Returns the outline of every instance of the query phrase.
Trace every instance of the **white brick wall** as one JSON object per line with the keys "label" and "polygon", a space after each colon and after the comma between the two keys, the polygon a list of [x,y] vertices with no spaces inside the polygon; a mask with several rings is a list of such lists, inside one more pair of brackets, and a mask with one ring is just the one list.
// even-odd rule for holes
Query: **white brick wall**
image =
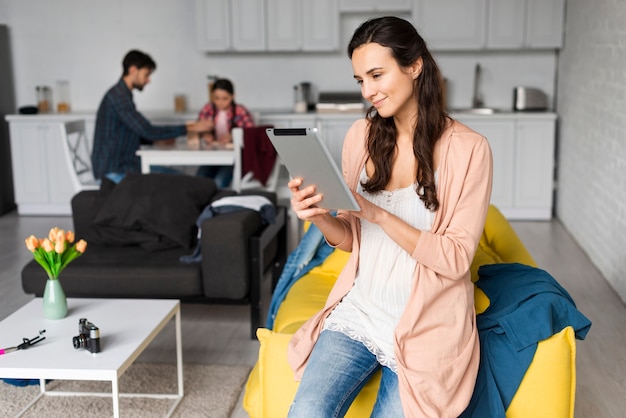
{"label": "white brick wall", "polygon": [[557,107],[560,116],[558,146],[558,185],[556,203],[557,216],[622,298],[626,302],[626,28],[626,0],[567,0],[565,44],[559,59]]}

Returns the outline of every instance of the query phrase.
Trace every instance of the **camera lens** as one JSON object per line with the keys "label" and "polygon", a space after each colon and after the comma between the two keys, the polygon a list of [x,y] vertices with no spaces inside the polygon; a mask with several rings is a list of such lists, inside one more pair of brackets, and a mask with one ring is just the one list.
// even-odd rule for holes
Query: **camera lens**
{"label": "camera lens", "polygon": [[74,349],[84,348],[85,344],[85,340],[83,335],[81,333],[80,335],[73,337],[72,341]]}

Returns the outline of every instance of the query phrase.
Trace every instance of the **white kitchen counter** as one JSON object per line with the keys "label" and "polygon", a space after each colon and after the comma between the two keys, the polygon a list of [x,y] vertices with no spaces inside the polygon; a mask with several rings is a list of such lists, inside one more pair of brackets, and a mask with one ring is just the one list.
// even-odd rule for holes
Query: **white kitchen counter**
{"label": "white kitchen counter", "polygon": [[[494,166],[494,179],[492,202],[510,219],[550,219],[552,215],[555,131],[557,114],[553,112],[498,112],[488,115],[465,112],[452,112],[451,116],[487,137],[493,152]],[[57,180],[61,174],[58,168],[64,157],[59,151],[64,146],[59,127],[66,121],[85,120],[87,141],[91,149],[96,112],[79,111],[63,114],[7,115],[6,119],[10,125],[16,200],[19,214],[67,214],[70,210],[69,200],[75,191],[70,189],[55,190],[67,184],[67,180]],[[277,128],[294,128],[315,127],[319,129],[322,137],[336,161],[340,165],[343,140],[347,131],[355,120],[364,117],[362,112],[319,112],[295,113],[289,110],[266,110],[254,110],[258,123],[272,125]],[[172,111],[150,111],[143,114],[156,124],[180,123],[197,118],[197,112],[176,113]],[[35,176],[29,171],[18,172],[21,167],[37,167],[42,172]],[[58,178],[46,186],[40,179]]]}
{"label": "white kitchen counter", "polygon": [[[269,109],[250,110],[262,119],[269,119],[273,120],[280,119],[288,120],[319,119],[351,119],[355,120],[364,116],[362,112],[314,112],[296,113],[288,110],[280,109],[275,110]],[[549,111],[541,112],[523,112],[501,111],[491,114],[479,114],[468,112],[458,112],[451,109],[450,114],[453,118],[469,120],[507,120],[542,119],[551,120],[556,119],[557,114]],[[88,121],[95,121],[96,111],[77,111],[68,113],[46,113],[30,115],[12,114],[5,116],[6,121],[22,121],[61,122],[80,119]],[[169,120],[193,120],[197,118],[198,112],[175,113],[171,111],[164,110],[160,111],[147,111],[141,113],[152,121]]]}

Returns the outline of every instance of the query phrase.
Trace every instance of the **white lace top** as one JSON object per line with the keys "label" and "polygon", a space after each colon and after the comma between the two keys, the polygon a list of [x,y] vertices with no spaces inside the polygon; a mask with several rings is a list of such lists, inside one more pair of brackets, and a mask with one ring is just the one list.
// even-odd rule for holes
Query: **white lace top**
{"label": "white lace top", "polygon": [[[359,267],[353,288],[342,300],[325,321],[324,329],[342,332],[351,338],[361,342],[375,355],[380,363],[396,372],[396,365],[394,353],[394,331],[407,302],[409,296],[417,262],[395,242],[377,225],[361,220],[361,237]],[[415,191],[416,184],[400,189],[370,193],[364,191],[360,184],[368,178],[364,167],[356,191],[371,202],[397,216],[414,227],[423,230],[430,230],[434,219],[434,212],[427,210]]]}

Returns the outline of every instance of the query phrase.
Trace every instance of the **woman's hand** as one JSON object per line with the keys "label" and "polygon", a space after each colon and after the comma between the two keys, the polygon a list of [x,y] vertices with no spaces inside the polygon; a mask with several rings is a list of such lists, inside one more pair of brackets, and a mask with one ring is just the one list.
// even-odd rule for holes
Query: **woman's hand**
{"label": "woman's hand", "polygon": [[350,212],[355,216],[361,219],[365,219],[371,223],[377,224],[381,223],[385,216],[388,212],[376,205],[372,203],[359,194],[354,192],[353,194],[361,210]]}
{"label": "woman's hand", "polygon": [[317,218],[329,213],[328,209],[321,208],[316,206],[324,197],[320,194],[316,193],[315,186],[311,185],[301,189],[300,188],[303,182],[303,178],[295,178],[289,181],[288,186],[292,194],[291,205],[298,218],[302,220],[306,220],[314,222]]}
{"label": "woman's hand", "polygon": [[372,203],[357,193],[353,193],[361,209],[360,211],[350,212],[358,218],[367,220],[371,223],[379,225],[387,235],[409,254],[412,254],[421,235],[421,231],[410,225],[400,218]]}

